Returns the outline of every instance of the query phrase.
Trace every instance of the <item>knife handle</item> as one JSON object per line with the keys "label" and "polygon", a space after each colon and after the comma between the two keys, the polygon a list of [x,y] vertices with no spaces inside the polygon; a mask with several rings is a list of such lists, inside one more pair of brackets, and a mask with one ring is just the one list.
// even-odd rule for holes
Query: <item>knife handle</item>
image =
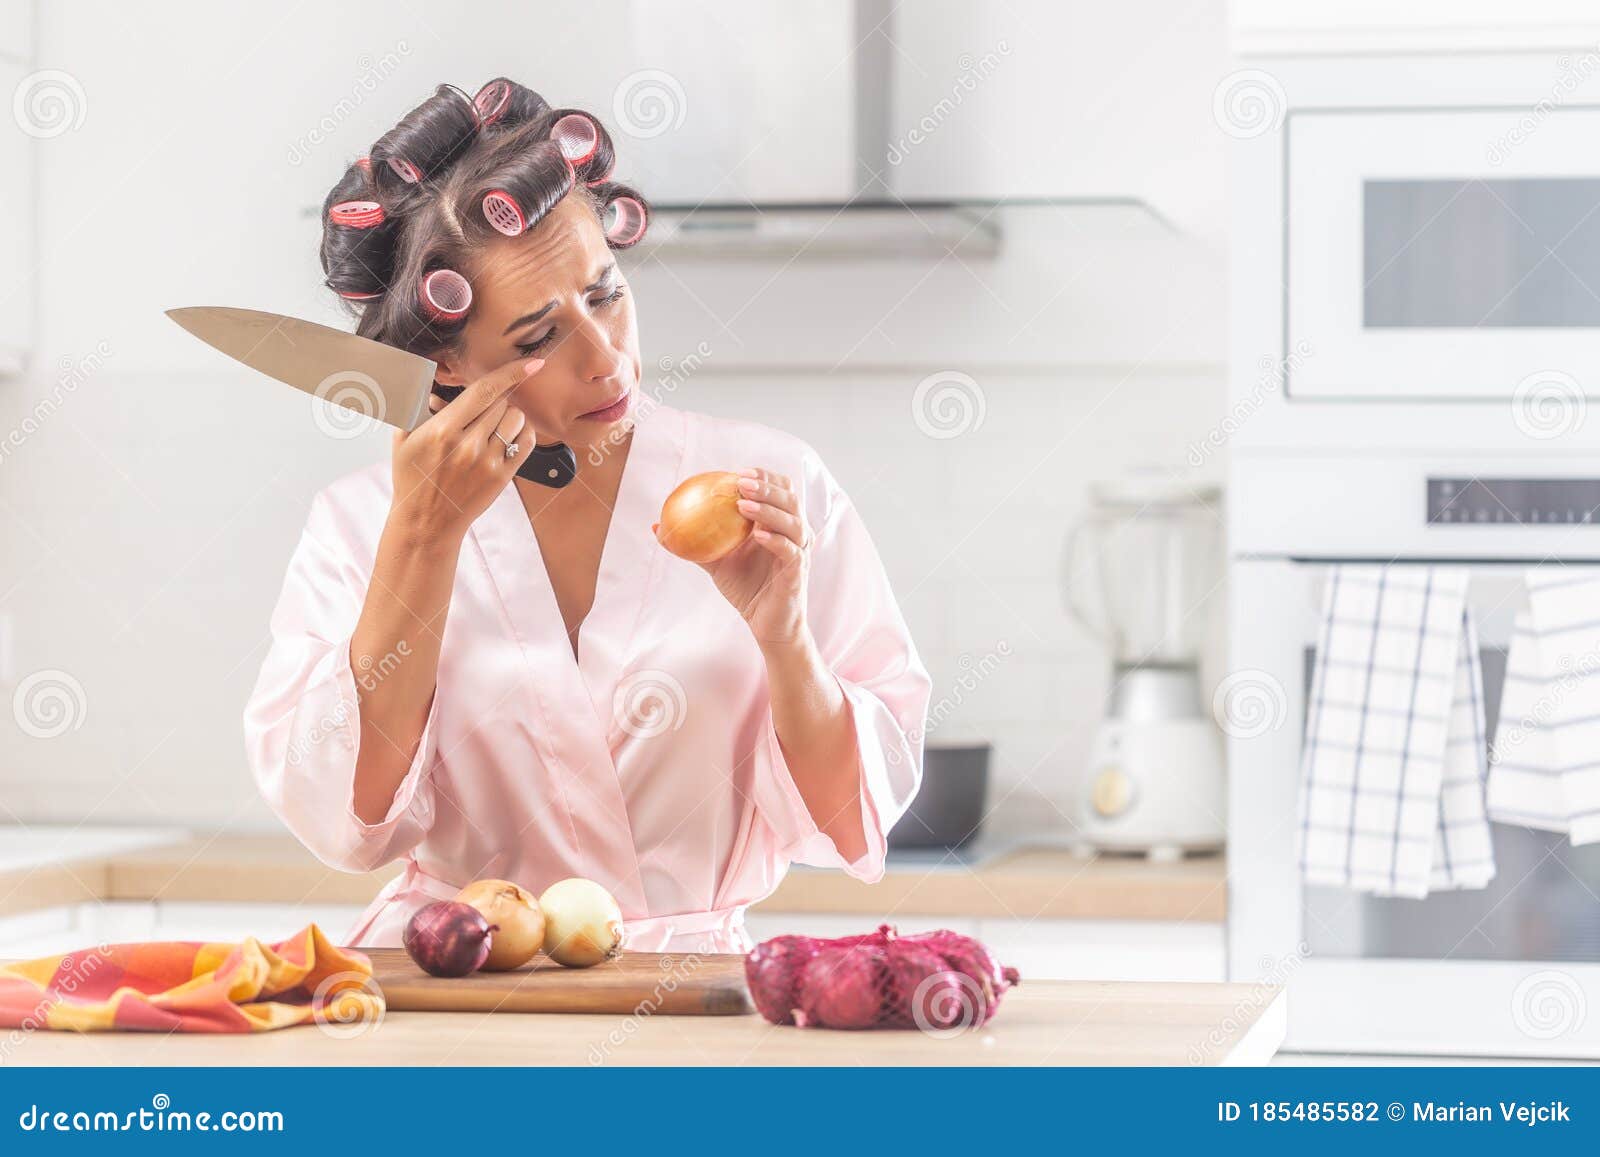
{"label": "knife handle", "polygon": [[[517,477],[554,489],[564,488],[575,479],[577,472],[576,456],[564,442],[544,445],[537,444],[517,471]],[[435,382],[432,390],[448,404],[463,391],[464,387],[442,385]]]}
{"label": "knife handle", "polygon": [[576,457],[570,447],[562,442],[546,445],[536,445],[516,473],[518,477],[555,489],[563,488],[573,481],[577,473]]}

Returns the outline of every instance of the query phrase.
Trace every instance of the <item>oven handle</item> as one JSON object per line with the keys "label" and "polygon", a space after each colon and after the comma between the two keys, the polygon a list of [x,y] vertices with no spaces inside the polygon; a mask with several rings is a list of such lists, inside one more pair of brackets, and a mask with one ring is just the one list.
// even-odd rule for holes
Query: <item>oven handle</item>
{"label": "oven handle", "polygon": [[1481,567],[1497,566],[1525,568],[1540,565],[1585,566],[1600,566],[1600,557],[1587,557],[1562,554],[1558,557],[1549,555],[1518,557],[1462,557],[1416,556],[1389,557],[1375,556],[1348,556],[1332,557],[1253,553],[1239,553],[1231,556],[1230,562],[1287,562],[1299,565],[1368,565],[1375,566],[1398,565],[1414,566],[1423,565]]}

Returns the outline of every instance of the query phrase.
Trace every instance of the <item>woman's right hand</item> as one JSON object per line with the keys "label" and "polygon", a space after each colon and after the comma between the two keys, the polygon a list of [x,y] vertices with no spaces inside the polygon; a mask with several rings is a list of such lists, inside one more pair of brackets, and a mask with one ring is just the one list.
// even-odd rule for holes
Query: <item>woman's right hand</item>
{"label": "woman's right hand", "polygon": [[[393,496],[391,519],[399,517],[408,531],[432,539],[458,538],[485,511],[531,453],[537,439],[523,412],[509,403],[509,392],[543,367],[543,359],[517,359],[471,383],[448,405],[435,394],[430,400],[432,416],[411,431],[396,433],[392,454]],[[507,458],[506,451],[509,444],[517,445],[516,455]]]}

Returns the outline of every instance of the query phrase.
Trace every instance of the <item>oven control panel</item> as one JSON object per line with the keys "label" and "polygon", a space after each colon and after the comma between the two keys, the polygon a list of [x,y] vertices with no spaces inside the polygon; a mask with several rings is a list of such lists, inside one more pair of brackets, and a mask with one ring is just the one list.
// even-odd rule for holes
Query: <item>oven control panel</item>
{"label": "oven control panel", "polygon": [[1600,478],[1427,478],[1427,520],[1429,524],[1499,524],[1509,526],[1600,523]]}

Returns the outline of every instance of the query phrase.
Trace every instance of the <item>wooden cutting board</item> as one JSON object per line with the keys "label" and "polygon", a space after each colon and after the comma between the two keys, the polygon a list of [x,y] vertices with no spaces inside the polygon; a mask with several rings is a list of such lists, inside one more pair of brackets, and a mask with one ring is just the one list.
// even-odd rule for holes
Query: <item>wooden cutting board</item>
{"label": "wooden cutting board", "polygon": [[640,1012],[685,1015],[740,1015],[754,1012],[744,975],[744,956],[737,954],[661,954],[630,951],[611,961],[585,969],[563,968],[541,954],[521,970],[509,972],[482,972],[459,978],[432,977],[418,968],[401,948],[364,948],[358,949],[372,960],[375,979],[390,1010],[631,1014]]}

